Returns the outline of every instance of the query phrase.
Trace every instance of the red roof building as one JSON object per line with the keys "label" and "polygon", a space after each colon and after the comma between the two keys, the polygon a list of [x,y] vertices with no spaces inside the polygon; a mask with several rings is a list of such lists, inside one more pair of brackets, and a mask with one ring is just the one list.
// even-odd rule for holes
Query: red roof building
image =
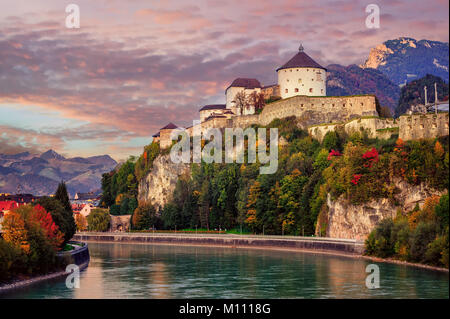
{"label": "red roof building", "polygon": [[0,201],[0,212],[6,212],[18,207],[19,207],[19,204],[17,202],[13,201]]}

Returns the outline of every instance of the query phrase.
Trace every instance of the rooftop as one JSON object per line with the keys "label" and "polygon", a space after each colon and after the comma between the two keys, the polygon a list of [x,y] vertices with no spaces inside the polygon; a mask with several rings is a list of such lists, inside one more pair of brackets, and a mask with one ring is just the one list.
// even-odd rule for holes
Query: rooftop
{"label": "rooftop", "polygon": [[260,87],[262,87],[260,83],[257,79],[251,78],[236,78],[226,90],[231,87],[242,87],[246,89],[262,88]]}
{"label": "rooftop", "polygon": [[176,129],[177,127],[176,125],[171,122],[159,130],[170,129]]}
{"label": "rooftop", "polygon": [[327,69],[323,67],[316,62],[309,56],[304,52],[303,47],[304,46],[300,45],[299,52],[285,64],[276,70],[277,71],[284,69],[293,68],[320,68],[325,70]]}
{"label": "rooftop", "polygon": [[202,107],[199,111],[209,110],[224,109],[226,108],[226,105],[224,104],[214,104],[212,105],[206,105]]}

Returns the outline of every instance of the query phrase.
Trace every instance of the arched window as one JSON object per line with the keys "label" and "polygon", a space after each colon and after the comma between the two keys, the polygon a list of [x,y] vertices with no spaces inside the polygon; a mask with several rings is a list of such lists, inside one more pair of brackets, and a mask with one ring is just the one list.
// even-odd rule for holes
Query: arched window
{"label": "arched window", "polygon": [[313,92],[313,88],[310,88],[309,91],[311,94]]}
{"label": "arched window", "polygon": [[285,89],[285,93],[288,93],[288,89]]}
{"label": "arched window", "polygon": [[295,91],[296,93],[300,91],[299,90],[298,88],[295,88]]}

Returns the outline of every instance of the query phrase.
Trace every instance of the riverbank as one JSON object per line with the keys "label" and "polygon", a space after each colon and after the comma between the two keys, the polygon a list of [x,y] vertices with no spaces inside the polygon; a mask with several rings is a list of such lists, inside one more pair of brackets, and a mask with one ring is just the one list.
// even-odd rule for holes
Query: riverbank
{"label": "riverbank", "polygon": [[[49,274],[34,276],[34,277],[22,280],[17,280],[7,284],[0,285],[0,296],[4,293],[8,293],[17,289],[26,288],[39,283],[50,280],[54,279],[58,279],[70,275],[64,270],[60,270]],[[89,265],[90,259],[88,244],[84,243],[71,251],[58,252],[57,256],[63,263],[67,265],[72,263],[78,266],[80,271],[84,270]]]}

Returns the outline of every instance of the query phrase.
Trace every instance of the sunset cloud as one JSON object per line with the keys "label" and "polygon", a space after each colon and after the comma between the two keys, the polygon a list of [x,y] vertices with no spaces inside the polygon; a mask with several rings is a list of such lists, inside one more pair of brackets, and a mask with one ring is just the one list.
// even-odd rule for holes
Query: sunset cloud
{"label": "sunset cloud", "polygon": [[[378,1],[381,12],[381,29],[366,29],[364,22],[366,17],[364,1],[265,1],[171,0],[156,2],[142,1],[78,1],[81,11],[81,28],[69,30],[64,27],[64,7],[59,0],[17,1],[0,0],[2,11],[0,15],[0,108],[8,108],[11,119],[0,118],[0,151],[18,149],[42,149],[51,144],[54,149],[76,156],[84,142],[86,155],[109,153],[118,160],[130,154],[138,154],[144,145],[150,142],[150,136],[170,121],[186,126],[198,117],[198,110],[203,104],[224,102],[224,89],[235,77],[256,77],[264,84],[276,83],[275,69],[295,53],[301,40],[308,53],[324,66],[333,63],[346,65],[363,62],[371,48],[389,39],[406,36],[422,39],[448,41],[448,1]],[[42,114],[50,113],[52,129],[38,129],[39,121],[25,125],[19,120],[25,109],[36,115],[36,119],[45,119]]]}

